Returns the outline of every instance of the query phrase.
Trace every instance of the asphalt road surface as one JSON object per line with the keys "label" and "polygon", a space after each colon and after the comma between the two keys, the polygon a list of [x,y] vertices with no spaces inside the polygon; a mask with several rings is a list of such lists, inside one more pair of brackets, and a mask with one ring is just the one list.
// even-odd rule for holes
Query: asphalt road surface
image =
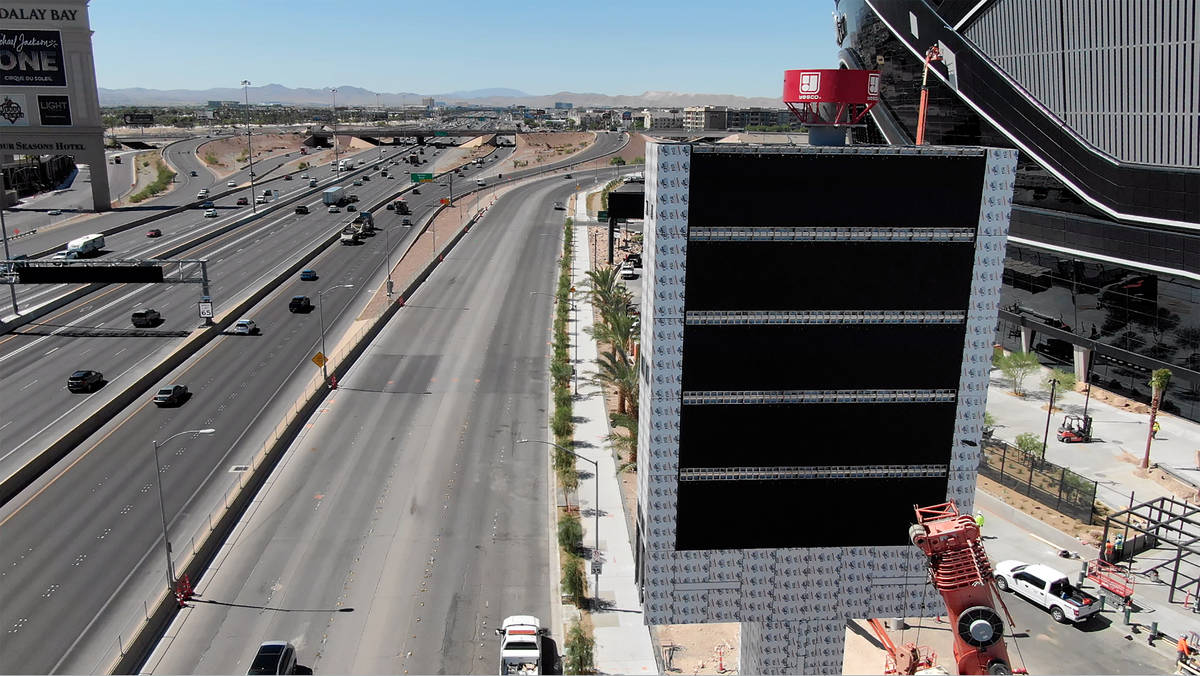
{"label": "asphalt road surface", "polygon": [[[159,557],[162,545],[150,455],[153,440],[205,425],[218,429],[216,434],[196,439],[182,438],[161,451],[167,519],[174,529],[195,532],[189,519],[201,524],[210,505],[219,505],[223,495],[238,479],[226,469],[249,460],[279,416],[272,409],[277,391],[308,377],[309,360],[319,343],[318,314],[296,315],[286,312],[287,299],[294,294],[315,295],[313,283],[297,281],[278,290],[249,315],[264,329],[262,335],[221,337],[164,381],[188,383],[194,396],[180,408],[156,409],[146,403],[115,418],[52,471],[0,510],[0,537],[5,543],[0,575],[6,588],[0,626],[9,627],[0,661],[0,672],[47,673],[59,665],[62,670],[80,672],[98,667],[86,659],[117,641],[116,635],[99,633],[106,620],[140,617],[142,602],[164,583]],[[349,282],[360,289],[379,278],[383,236],[376,236],[360,247],[332,247],[311,265],[321,272],[320,288]],[[323,314],[333,336],[355,298],[351,292],[326,294]],[[440,191],[426,187],[419,203],[411,197],[417,216],[440,196]],[[391,246],[398,250],[407,234],[393,223]],[[573,158],[573,162],[613,149],[601,147]],[[41,359],[45,370],[57,372],[50,359]]]}
{"label": "asphalt road surface", "polygon": [[301,663],[320,673],[495,673],[499,646],[492,631],[507,614],[534,614],[549,624],[551,596],[549,457],[545,446],[514,444],[520,438],[546,439],[548,339],[553,298],[535,293],[553,290],[564,212],[551,208],[574,188],[552,178],[513,191],[503,196],[374,341],[296,442],[257,508],[245,518],[232,551],[202,590],[205,599],[280,609],[354,607],[353,614],[276,612],[200,604],[177,619],[169,646],[149,666],[157,673],[242,673],[262,641],[284,639],[297,645]]}

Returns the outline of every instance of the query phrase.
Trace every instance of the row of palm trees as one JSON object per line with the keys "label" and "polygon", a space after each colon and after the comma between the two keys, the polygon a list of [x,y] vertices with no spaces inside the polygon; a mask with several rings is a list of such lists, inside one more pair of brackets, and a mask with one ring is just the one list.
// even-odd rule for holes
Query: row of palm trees
{"label": "row of palm trees", "polygon": [[617,392],[618,410],[611,417],[612,432],[608,439],[627,459],[627,468],[636,467],[637,458],[639,334],[639,316],[632,311],[632,294],[620,281],[617,268],[608,266],[588,271],[584,285],[599,316],[590,331],[591,335],[601,346],[601,352],[597,359],[596,383]]}

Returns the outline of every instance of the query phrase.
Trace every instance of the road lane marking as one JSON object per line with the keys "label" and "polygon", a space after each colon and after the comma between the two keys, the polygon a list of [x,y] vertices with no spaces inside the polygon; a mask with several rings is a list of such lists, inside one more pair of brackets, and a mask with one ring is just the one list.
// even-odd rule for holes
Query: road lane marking
{"label": "road lane marking", "polygon": [[55,347],[50,350],[44,354],[44,356],[48,356],[59,349],[61,349],[59,347]]}
{"label": "road lane marking", "polygon": [[1061,550],[1064,548],[1046,539],[1031,532],[1027,532],[1027,535],[1049,546],[1057,551]]}
{"label": "road lane marking", "polygon": [[31,386],[35,384],[39,381],[39,379],[35,379],[32,381],[19,389],[22,391]]}

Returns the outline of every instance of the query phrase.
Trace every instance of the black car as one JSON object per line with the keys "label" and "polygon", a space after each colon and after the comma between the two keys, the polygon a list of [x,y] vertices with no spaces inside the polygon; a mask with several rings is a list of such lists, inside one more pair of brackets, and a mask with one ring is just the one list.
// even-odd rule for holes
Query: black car
{"label": "black car", "polygon": [[309,214],[310,212],[309,208],[305,205],[297,205],[294,210],[295,214],[302,215]]}
{"label": "black car", "polygon": [[305,296],[293,296],[289,303],[289,311],[293,313],[305,313],[312,310],[313,306],[309,297]]}
{"label": "black car", "polygon": [[161,321],[161,315],[157,310],[151,309],[142,309],[132,313],[131,318],[131,322],[135,327],[144,328],[150,328],[158,325]]}
{"label": "black car", "polygon": [[638,268],[642,267],[642,259],[640,254],[636,253],[631,253],[625,256],[625,261]]}
{"label": "black car", "polygon": [[285,181],[289,181],[293,180],[293,179],[292,175],[288,174],[283,176],[283,180]]}
{"label": "black car", "polygon": [[158,390],[153,400],[155,404],[161,407],[171,405],[180,405],[187,399],[189,394],[188,389],[185,385],[173,384]]}
{"label": "black car", "polygon": [[353,204],[349,204],[345,207],[347,211],[356,211],[357,209]]}
{"label": "black car", "polygon": [[248,670],[247,675],[284,674],[291,674],[296,672],[298,664],[294,647],[289,642],[281,641],[271,641],[262,643]]}
{"label": "black car", "polygon": [[79,370],[69,376],[67,382],[67,389],[71,392],[91,392],[99,388],[103,383],[103,374],[97,371],[89,370]]}

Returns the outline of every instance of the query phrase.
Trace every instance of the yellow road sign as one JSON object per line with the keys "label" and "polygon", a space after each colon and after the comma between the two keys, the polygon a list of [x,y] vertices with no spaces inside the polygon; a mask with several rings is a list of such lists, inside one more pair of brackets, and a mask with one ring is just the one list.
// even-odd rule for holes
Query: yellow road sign
{"label": "yellow road sign", "polygon": [[324,354],[319,352],[311,359],[318,367],[322,367],[326,362],[326,358]]}

